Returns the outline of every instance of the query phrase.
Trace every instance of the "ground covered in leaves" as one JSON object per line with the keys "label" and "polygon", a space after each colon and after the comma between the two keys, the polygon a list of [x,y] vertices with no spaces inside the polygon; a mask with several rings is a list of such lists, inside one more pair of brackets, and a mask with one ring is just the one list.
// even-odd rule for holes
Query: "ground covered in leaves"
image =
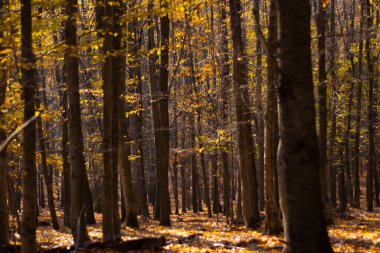
{"label": "ground covered in leaves", "polygon": [[[146,237],[156,237],[165,236],[167,244],[163,249],[169,252],[281,252],[283,245],[283,235],[278,236],[269,236],[265,234],[263,225],[255,230],[248,230],[244,226],[230,225],[226,225],[225,219],[220,215],[218,217],[208,218],[206,213],[195,214],[189,212],[185,214],[172,215],[172,227],[160,227],[157,222],[153,220],[146,220],[140,219],[140,229],[133,229],[122,226],[122,239],[127,240]],[[374,213],[369,213],[362,210],[350,208],[344,215],[340,214],[334,214],[334,221],[335,224],[329,227],[329,234],[331,242],[335,252],[380,252],[380,208],[377,208]],[[70,230],[62,226],[59,231],[53,230],[51,226],[39,226],[37,233],[38,241],[42,248],[50,248],[58,246],[68,246],[73,244]],[[101,216],[97,216],[98,225],[88,227],[89,235],[93,241],[101,241],[102,236],[101,223]],[[48,211],[45,210],[40,220],[49,221]]]}

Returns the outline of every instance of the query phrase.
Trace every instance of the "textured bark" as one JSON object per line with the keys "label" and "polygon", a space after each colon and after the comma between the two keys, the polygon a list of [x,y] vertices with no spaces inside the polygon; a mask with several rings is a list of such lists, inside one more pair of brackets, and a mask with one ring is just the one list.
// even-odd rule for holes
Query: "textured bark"
{"label": "textured bark", "polygon": [[[0,151],[0,246],[6,245],[9,243],[8,224],[8,196],[7,192],[8,190],[6,165],[6,150]],[[7,73],[4,64],[0,64],[0,144],[6,139],[6,135],[4,106],[6,97]],[[7,11],[6,6],[6,0],[0,0],[0,40],[4,38],[3,20]],[[1,52],[6,48],[0,43],[0,52]],[[0,53],[0,58],[6,57],[3,53]]]}
{"label": "textured bark", "polygon": [[105,60],[103,64],[103,93],[104,91],[103,100],[103,136],[102,140],[103,158],[104,173],[103,176],[103,203],[102,212],[103,216],[102,221],[103,241],[111,243],[115,243],[117,239],[117,235],[115,230],[114,209],[113,204],[115,200],[113,191],[114,187],[114,175],[113,166],[114,162],[113,160],[114,148],[112,140],[113,130],[113,107],[114,99],[113,92],[114,94],[113,85],[113,67],[112,69],[113,58],[111,54],[113,49],[113,38],[112,29],[114,9],[110,1],[104,1],[104,11],[103,24],[102,26],[104,30],[103,53],[105,56]]}
{"label": "textured bark", "polygon": [[[278,84],[278,75],[275,64],[276,64],[273,60],[267,63],[267,82],[265,116],[264,151],[265,189],[265,194],[266,230],[268,234],[279,234],[281,230],[280,213],[276,199],[275,187],[278,187],[275,183],[275,172],[277,169],[277,158],[278,136],[278,128],[276,127],[278,119],[277,110],[277,100],[276,87]],[[273,59],[277,54],[277,7],[274,1],[272,0],[270,4],[268,38],[267,59]]]}
{"label": "textured bark", "polygon": [[[228,41],[228,37],[227,10],[227,2],[222,0],[221,11],[221,21],[222,25],[221,48],[222,57],[221,70],[221,91],[222,101],[221,116],[222,120],[221,124],[223,129],[227,129],[228,119],[228,112],[229,94],[231,83],[230,74]],[[229,156],[227,151],[228,147],[228,143],[224,143],[223,147],[220,144],[220,153],[222,159],[223,175],[224,192],[223,197],[225,212],[227,219],[233,220],[233,216],[230,191],[231,193],[230,181]]]}
{"label": "textured bark", "polygon": [[280,141],[277,161],[278,169],[281,205],[284,221],[285,240],[286,244],[283,252],[291,253],[300,252],[318,253],[323,252],[332,252],[325,223],[321,193],[318,141],[316,131],[316,125],[312,77],[310,23],[311,9],[309,1],[297,0],[278,1],[279,15],[279,39],[280,51],[279,55],[281,72],[278,91],[279,97],[279,127]]}
{"label": "textured bark", "polygon": [[[126,103],[125,99],[126,95],[125,91],[126,89],[125,84],[126,86],[125,68],[126,64],[125,59],[125,54],[121,50],[113,62],[113,82],[118,88],[116,96],[114,96],[118,104],[118,123],[120,132],[119,132],[118,155],[119,170],[121,178],[122,189],[126,211],[126,225],[130,227],[138,227],[137,214],[137,207],[132,184],[132,179],[131,162],[129,159],[131,152],[131,148],[129,143],[128,122],[125,115],[126,111]],[[121,35],[121,28],[119,22],[115,22],[114,27],[119,26],[113,31]],[[117,16],[122,15],[122,10],[118,8]],[[128,33],[127,42],[131,40],[129,31]],[[132,50],[129,47],[128,50]]]}
{"label": "textured bark", "polygon": [[168,103],[169,99],[168,84],[169,45],[169,37],[170,25],[168,9],[168,3],[165,1],[161,1],[161,8],[165,9],[165,13],[162,17],[161,15],[160,26],[161,49],[160,60],[159,83],[157,88],[159,97],[158,105],[159,111],[153,112],[154,114],[158,114],[159,125],[155,125],[155,142],[156,154],[157,178],[160,183],[158,189],[158,194],[160,209],[160,218],[159,216],[160,225],[170,226],[170,205],[168,183],[169,152],[169,122]]}
{"label": "textured bark", "polygon": [[321,179],[322,191],[322,199],[324,206],[324,212],[327,225],[328,224],[332,223],[332,212],[331,203],[329,199],[329,188],[330,184],[329,182],[330,178],[328,173],[327,158],[327,83],[326,60],[326,10],[321,1],[317,2],[318,11],[317,18],[316,17],[318,40],[318,109],[319,131],[319,151],[320,149],[319,158],[319,162]]}
{"label": "textured bark", "polygon": [[[22,193],[23,207],[21,225],[21,253],[32,253],[37,252],[36,234],[37,208],[36,161],[36,126],[34,122],[24,129],[23,134],[23,164],[22,169],[23,195]],[[32,46],[32,33],[31,0],[23,0],[21,3],[21,55],[22,59],[21,66],[21,81],[23,93],[24,105],[24,121],[28,120],[34,116],[36,112],[35,108],[36,102],[35,95],[37,86],[36,75],[36,61]]]}
{"label": "textured bark", "polygon": [[254,154],[254,146],[252,134],[252,129],[250,115],[250,107],[247,76],[248,72],[247,65],[247,58],[245,50],[245,44],[242,36],[241,17],[241,7],[240,0],[229,0],[230,6],[231,24],[233,47],[233,88],[234,92],[237,129],[237,138],[239,154],[239,163],[241,175],[242,203],[242,207],[244,222],[247,227],[255,227],[260,221],[257,199],[257,189],[256,172]]}
{"label": "textured bark", "polygon": [[86,190],[83,190],[83,184],[88,183],[84,155],[83,132],[82,133],[81,112],[79,86],[79,60],[77,56],[77,33],[76,20],[78,13],[77,0],[66,0],[66,14],[68,18],[65,25],[65,42],[69,47],[65,53],[65,62],[67,77],[69,112],[68,110],[69,136],[69,143],[71,174],[71,209],[70,211],[71,217],[70,221],[71,229],[74,239],[74,243],[76,247],[81,247],[90,240],[87,231],[85,219],[85,214],[87,202],[86,199]]}
{"label": "textured bark", "polygon": [[[68,114],[68,99],[67,88],[59,90],[60,100],[60,105],[62,109],[62,115],[61,113],[62,121],[62,136],[61,147],[62,151],[61,153],[63,164],[62,163],[63,170],[62,174],[63,178],[63,184],[62,199],[64,215],[64,226],[70,227],[70,209],[71,197],[70,190],[71,192],[70,172],[69,151]],[[66,70],[65,65],[61,72],[57,64],[55,70],[56,80],[58,84],[62,85],[66,83],[65,74],[66,76]]]}
{"label": "textured bark", "polygon": [[255,17],[255,22],[256,54],[256,70],[255,74],[256,84],[256,92],[255,96],[257,121],[257,127],[256,125],[257,133],[258,155],[258,164],[257,168],[258,168],[257,174],[258,178],[258,194],[259,204],[260,210],[264,210],[264,119],[262,101],[262,84],[263,80],[262,75],[262,57],[263,51],[260,32],[260,1],[254,1],[253,14]]}

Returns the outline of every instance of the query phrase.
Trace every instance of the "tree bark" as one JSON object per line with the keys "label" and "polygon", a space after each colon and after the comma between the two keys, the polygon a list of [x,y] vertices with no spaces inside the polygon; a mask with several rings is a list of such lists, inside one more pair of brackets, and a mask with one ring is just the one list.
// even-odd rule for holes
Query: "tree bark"
{"label": "tree bark", "polygon": [[319,162],[321,179],[322,191],[322,199],[324,206],[324,213],[327,225],[332,223],[332,212],[331,203],[329,199],[329,188],[330,184],[329,182],[330,178],[328,173],[327,158],[327,83],[326,60],[326,9],[323,5],[322,1],[318,1],[317,4],[318,12],[316,20],[317,25],[318,43],[318,109],[319,131],[319,151],[320,149],[319,158]]}
{"label": "tree bark", "polygon": [[[36,126],[34,121],[29,126],[24,129],[23,134],[23,167],[22,165],[23,193],[22,197],[23,203],[23,208],[21,226],[21,253],[32,253],[37,252],[36,232],[37,210],[37,196],[36,173]],[[36,112],[35,108],[36,100],[35,95],[37,87],[36,74],[36,61],[32,45],[32,19],[31,0],[22,0],[21,5],[21,81],[23,93],[24,105],[24,121],[28,120],[34,116]]]}
{"label": "tree bark", "polygon": [[257,199],[257,189],[256,172],[254,156],[254,148],[250,115],[250,107],[247,76],[248,72],[247,65],[247,58],[245,50],[245,44],[242,37],[241,16],[241,7],[240,0],[229,0],[230,5],[231,25],[233,45],[233,84],[237,125],[238,144],[239,156],[239,162],[241,174],[242,203],[242,207],[244,222],[247,227],[256,227],[260,221]]}
{"label": "tree bark", "polygon": [[85,219],[86,203],[86,191],[83,191],[83,183],[88,182],[87,178],[85,161],[84,156],[84,151],[83,136],[81,118],[81,112],[79,88],[79,64],[77,44],[77,30],[76,23],[78,12],[78,4],[77,0],[66,0],[66,14],[68,17],[65,26],[65,43],[69,46],[65,54],[65,63],[67,76],[66,80],[68,88],[68,97],[69,109],[68,113],[69,121],[69,143],[71,174],[71,217],[70,221],[71,229],[74,239],[74,243],[76,247],[82,247],[90,240],[87,231]]}
{"label": "tree bark", "polygon": [[283,252],[289,253],[302,252],[333,252],[329,242],[324,216],[321,189],[318,141],[316,131],[316,116],[314,104],[311,58],[310,18],[311,14],[310,2],[301,0],[278,1],[279,15],[279,39],[280,51],[279,55],[281,72],[278,91],[279,97],[279,125],[280,141],[277,161],[278,169],[281,205],[284,221],[285,240],[286,244]]}
{"label": "tree bark", "polygon": [[278,75],[274,61],[277,54],[277,8],[276,3],[272,0],[270,4],[268,38],[267,59],[273,59],[267,63],[267,81],[266,102],[264,144],[264,148],[265,191],[266,230],[268,234],[279,234],[281,230],[280,213],[276,199],[275,188],[277,186],[275,183],[275,172],[277,169],[277,164],[278,130],[275,123],[278,121],[277,108],[277,101],[276,86],[278,86]]}

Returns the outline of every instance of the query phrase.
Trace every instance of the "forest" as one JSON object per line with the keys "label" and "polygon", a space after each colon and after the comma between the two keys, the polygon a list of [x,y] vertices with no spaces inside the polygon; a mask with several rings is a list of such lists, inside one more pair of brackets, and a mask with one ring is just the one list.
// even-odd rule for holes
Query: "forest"
{"label": "forest", "polygon": [[380,32],[380,2],[376,0],[54,0],[0,0],[0,253],[75,252],[271,252],[297,253],[380,252]]}

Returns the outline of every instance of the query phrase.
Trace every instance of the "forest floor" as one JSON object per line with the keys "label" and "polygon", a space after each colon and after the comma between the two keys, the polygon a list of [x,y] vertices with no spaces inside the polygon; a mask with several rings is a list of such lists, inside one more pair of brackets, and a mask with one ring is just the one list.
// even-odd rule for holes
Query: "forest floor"
{"label": "forest floor", "polygon": [[[157,221],[152,220],[140,219],[140,229],[134,229],[128,228],[122,225],[122,239],[125,240],[148,237],[156,237],[165,236],[168,244],[163,247],[164,251],[173,252],[281,252],[283,245],[283,233],[279,236],[269,236],[265,234],[264,225],[255,230],[251,230],[247,229],[243,226],[231,225],[226,225],[225,219],[220,214],[218,218],[214,214],[213,218],[208,218],[206,212],[195,214],[190,211],[184,214],[172,215],[172,227],[166,227],[159,226]],[[343,215],[339,214],[334,214],[334,225],[329,226],[329,232],[330,240],[335,252],[380,252],[380,208],[376,208],[373,213],[366,212],[362,209],[357,209],[349,208],[347,212]],[[61,225],[61,228],[57,231],[53,230],[51,226],[39,227],[37,233],[38,242],[42,249],[52,248],[58,246],[69,246],[73,243],[70,230]],[[102,235],[101,216],[97,215],[98,224],[93,226],[88,227],[89,235],[93,241],[101,241]],[[40,218],[41,221],[49,221],[49,215],[48,210],[44,210]],[[60,209],[57,214],[62,215],[62,211]],[[186,240],[180,240],[189,236]]]}

